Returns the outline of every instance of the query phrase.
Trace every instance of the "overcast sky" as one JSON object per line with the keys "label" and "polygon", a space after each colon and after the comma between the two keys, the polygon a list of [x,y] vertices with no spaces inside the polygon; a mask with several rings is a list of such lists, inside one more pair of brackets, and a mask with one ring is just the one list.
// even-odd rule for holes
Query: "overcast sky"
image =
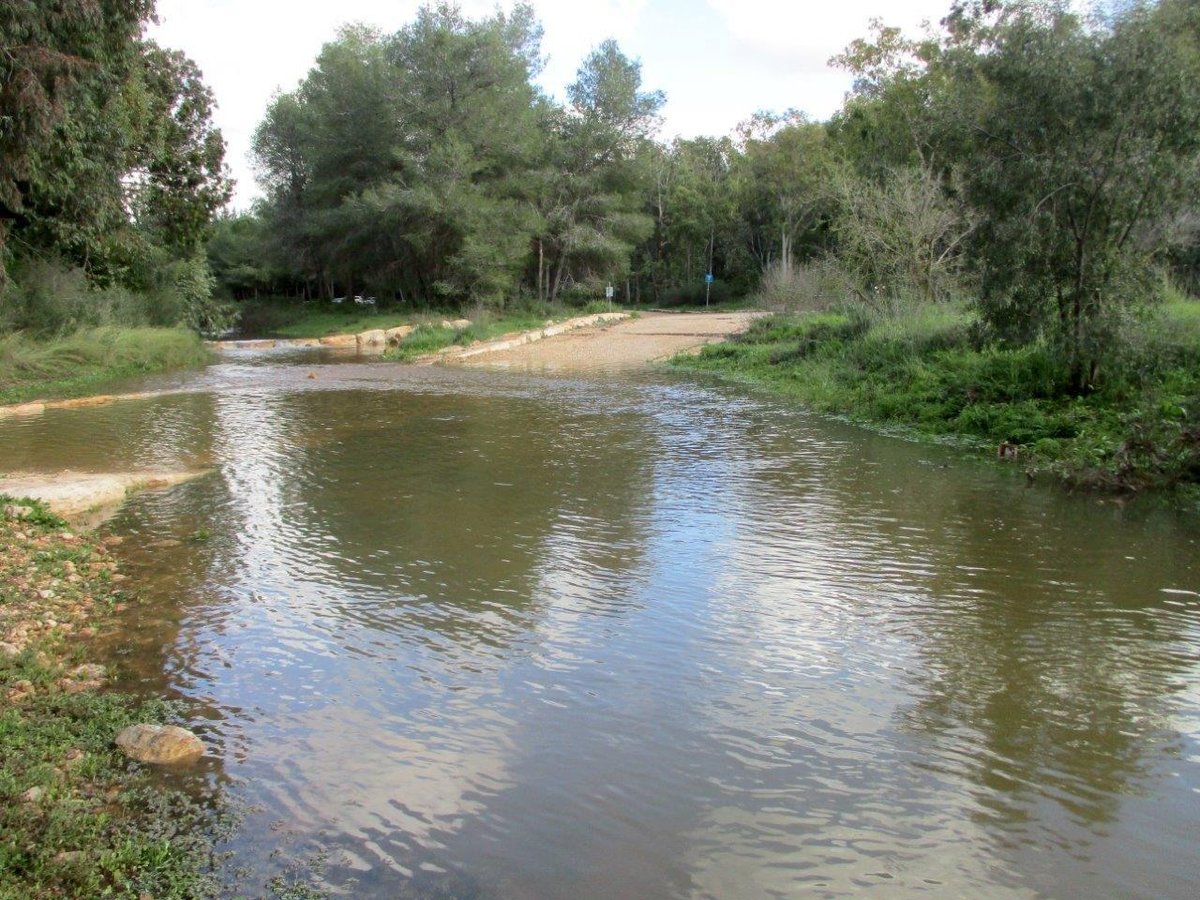
{"label": "overcast sky", "polygon": [[[547,92],[561,98],[586,53],[603,40],[613,36],[627,54],[642,60],[644,87],[666,91],[664,137],[725,134],[756,110],[796,108],[823,119],[837,109],[850,82],[845,74],[827,67],[827,60],[855,38],[865,35],[872,17],[916,31],[923,20],[938,21],[950,6],[950,0],[533,0],[545,30],[543,51],[550,59],[539,81]],[[244,208],[258,193],[247,156],[251,137],[274,90],[291,90],[310,69],[319,50],[345,23],[364,22],[392,32],[411,20],[420,0],[158,0],[159,23],[149,35],[165,46],[182,50],[199,64],[217,99],[216,121],[228,143],[227,161],[238,183],[234,204]],[[463,0],[460,7],[471,17],[487,15],[497,6],[494,0]]]}

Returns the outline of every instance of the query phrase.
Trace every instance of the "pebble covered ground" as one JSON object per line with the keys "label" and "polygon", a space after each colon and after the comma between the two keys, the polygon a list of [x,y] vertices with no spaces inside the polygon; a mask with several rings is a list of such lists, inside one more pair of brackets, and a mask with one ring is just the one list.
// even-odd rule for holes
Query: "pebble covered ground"
{"label": "pebble covered ground", "polygon": [[105,667],[87,660],[87,640],[107,613],[132,600],[112,550],[120,538],[77,533],[39,504],[0,497],[0,897],[214,897],[219,891],[211,872],[212,848],[219,832],[220,804],[203,802],[152,783],[143,767],[127,759],[114,743],[116,735],[129,726],[169,722],[176,713],[162,700],[131,697],[108,689]]}
{"label": "pebble covered ground", "polygon": [[96,632],[90,622],[98,601],[109,609],[124,598],[120,585],[125,579],[109,549],[122,541],[119,537],[82,537],[41,511],[40,507],[5,503],[0,521],[0,656],[15,657],[32,644],[50,644],[66,654],[70,646],[59,639],[72,635],[86,638]]}

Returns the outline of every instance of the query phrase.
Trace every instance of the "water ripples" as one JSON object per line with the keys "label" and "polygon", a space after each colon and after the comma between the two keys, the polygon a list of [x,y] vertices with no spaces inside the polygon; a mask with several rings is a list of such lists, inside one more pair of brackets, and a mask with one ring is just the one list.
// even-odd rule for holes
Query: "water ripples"
{"label": "water ripples", "polygon": [[[862,893],[1031,895],[1126,891],[1133,875],[1147,894],[1170,895],[1199,873],[1174,836],[1198,831],[1200,601],[1195,519],[1042,492],[950,453],[872,436],[736,391],[665,377],[600,382],[374,365],[267,367],[241,362],[212,369],[194,394],[161,399],[137,412],[78,411],[95,426],[97,458],[116,452],[122,430],[163,458],[210,459],[216,473],[167,495],[139,497],[114,527],[130,536],[129,558],[158,600],[153,614],[125,625],[120,663],[130,681],[183,698],[220,754],[223,775],[260,808],[233,849],[265,879],[279,867],[268,855],[282,828],[299,852],[323,846],[335,852],[329,883],[359,896],[782,896]],[[150,545],[204,525],[212,539],[154,551]],[[65,423],[49,421],[24,433],[32,454]]]}

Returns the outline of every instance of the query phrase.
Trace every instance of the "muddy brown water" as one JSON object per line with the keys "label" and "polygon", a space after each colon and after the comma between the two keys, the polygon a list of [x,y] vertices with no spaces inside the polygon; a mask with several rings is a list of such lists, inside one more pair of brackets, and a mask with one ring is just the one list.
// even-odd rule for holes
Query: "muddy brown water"
{"label": "muddy brown water", "polygon": [[6,468],[212,466],[213,474],[165,493],[139,495],[107,526],[148,602],[131,607],[98,649],[128,689],[179,698],[211,757],[183,783],[222,783],[251,810],[229,848],[242,893],[260,893],[272,877],[322,884],[345,896],[579,897],[946,896],[1194,896],[1200,860],[1200,517],[1186,512],[1067,496],[955,453],[867,433],[744,391],[661,372],[595,379],[317,360],[317,356],[236,356],[183,383],[186,394],[0,423],[0,458]]}

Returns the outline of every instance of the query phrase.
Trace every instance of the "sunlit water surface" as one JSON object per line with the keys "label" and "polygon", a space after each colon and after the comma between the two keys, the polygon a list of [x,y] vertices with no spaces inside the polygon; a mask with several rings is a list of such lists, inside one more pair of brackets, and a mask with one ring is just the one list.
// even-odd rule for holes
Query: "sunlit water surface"
{"label": "sunlit water surface", "polygon": [[100,645],[128,689],[180,698],[212,759],[186,779],[222,782],[252,809],[230,848],[243,892],[262,892],[269,878],[314,879],[347,896],[585,897],[940,896],[1193,896],[1200,877],[1200,521],[1193,514],[1067,496],[955,453],[871,435],[757,396],[665,374],[584,379],[241,356],[191,378],[184,394],[0,424],[3,467],[208,466],[211,474],[171,492],[138,496],[109,527],[143,594]]}

